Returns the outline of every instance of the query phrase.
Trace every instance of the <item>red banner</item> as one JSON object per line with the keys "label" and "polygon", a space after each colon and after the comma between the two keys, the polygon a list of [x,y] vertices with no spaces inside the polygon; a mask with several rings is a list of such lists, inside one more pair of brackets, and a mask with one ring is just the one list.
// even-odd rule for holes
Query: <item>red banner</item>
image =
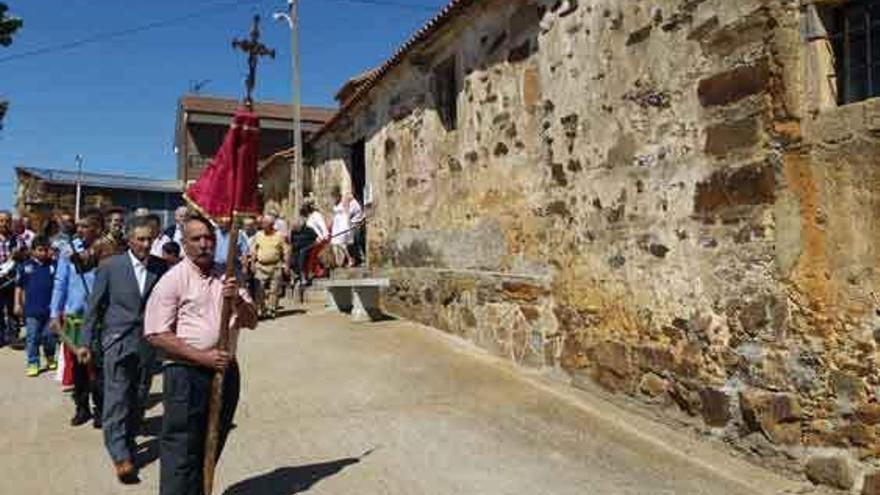
{"label": "red banner", "polygon": [[241,108],[236,114],[220,149],[202,173],[197,181],[190,186],[184,194],[184,198],[200,213],[215,220],[229,218],[235,215],[256,215],[261,211],[257,185],[258,178],[259,119],[253,112]]}

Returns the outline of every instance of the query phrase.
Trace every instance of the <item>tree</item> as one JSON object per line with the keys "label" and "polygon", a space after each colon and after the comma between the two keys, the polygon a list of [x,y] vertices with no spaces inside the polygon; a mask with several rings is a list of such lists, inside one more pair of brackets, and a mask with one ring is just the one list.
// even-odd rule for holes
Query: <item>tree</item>
{"label": "tree", "polygon": [[23,22],[20,18],[7,16],[8,7],[4,2],[0,2],[0,46],[8,47],[11,44],[13,40],[12,35],[23,26]]}
{"label": "tree", "polygon": [[[23,26],[23,22],[20,18],[14,17],[7,16],[8,7],[5,3],[0,2],[0,46],[6,47],[12,44],[14,34]],[[9,105],[8,101],[0,100],[0,130],[2,126],[3,119],[8,109]]]}

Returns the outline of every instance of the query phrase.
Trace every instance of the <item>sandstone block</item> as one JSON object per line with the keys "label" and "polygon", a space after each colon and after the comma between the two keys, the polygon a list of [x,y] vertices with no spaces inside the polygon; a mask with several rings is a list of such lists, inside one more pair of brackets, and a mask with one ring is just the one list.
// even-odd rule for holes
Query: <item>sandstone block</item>
{"label": "sandstone block", "polygon": [[781,443],[790,443],[795,431],[795,427],[780,427],[780,423],[791,423],[801,420],[803,413],[798,398],[792,394],[777,394],[760,391],[741,391],[739,397],[744,423],[753,431],[763,431],[772,440]]}
{"label": "sandstone block", "polygon": [[776,185],[775,173],[771,165],[762,163],[752,165],[730,170],[722,170],[714,173],[707,179],[697,184],[694,200],[694,209],[696,213],[705,215],[718,213],[728,208],[750,205],[770,204],[774,201]]}
{"label": "sandstone block", "polygon": [[662,372],[674,369],[675,365],[675,356],[669,349],[658,346],[639,346],[634,349],[634,357],[639,367],[656,372]]}
{"label": "sandstone block", "polygon": [[593,347],[591,353],[596,364],[596,378],[599,384],[612,391],[620,391],[628,388],[632,374],[631,365],[627,353],[627,349],[623,344],[615,342],[603,342]]}
{"label": "sandstone block", "polygon": [[806,475],[813,483],[826,485],[846,490],[850,489],[854,483],[854,476],[853,469],[849,461],[845,457],[839,456],[816,456],[809,459],[806,465]]}
{"label": "sandstone block", "polygon": [[749,117],[744,119],[722,122],[708,127],[705,144],[706,153],[722,158],[732,151],[754,147],[760,143],[760,127],[758,119],[754,117]]}
{"label": "sandstone block", "polygon": [[837,370],[832,370],[831,375],[831,381],[833,389],[839,400],[843,399],[854,403],[863,402],[867,396],[866,387],[864,380],[855,374],[849,372]]}
{"label": "sandstone block", "polygon": [[880,495],[880,471],[876,471],[865,475],[863,487],[861,493],[863,495]]}
{"label": "sandstone block", "polygon": [[523,315],[527,321],[532,322],[536,321],[540,316],[541,312],[539,307],[531,305],[520,305],[520,310]]}
{"label": "sandstone block", "polygon": [[642,378],[639,385],[639,390],[648,397],[655,398],[665,394],[668,388],[668,381],[653,373],[645,373]]}
{"label": "sandstone block", "polygon": [[840,428],[841,433],[845,436],[851,445],[862,447],[870,447],[876,445],[877,441],[877,434],[874,427],[859,423],[854,423]]}
{"label": "sandstone block", "polygon": [[706,107],[730,104],[751,95],[757,94],[766,90],[770,79],[770,72],[767,60],[763,59],[754,64],[737,67],[728,71],[707,78],[700,81],[698,89],[698,94],[701,104]]}
{"label": "sandstone block", "polygon": [[506,297],[512,300],[527,302],[534,302],[548,294],[548,290],[544,287],[528,283],[511,281],[507,281],[502,283],[502,289]]}
{"label": "sandstone block", "polygon": [[775,425],[766,432],[768,439],[775,444],[780,445],[798,445],[802,443],[802,434],[801,425],[798,421],[794,423],[784,423]]}
{"label": "sandstone block", "polygon": [[700,411],[700,399],[698,394],[690,390],[678,383],[673,383],[669,390],[670,396],[673,400],[683,411],[692,416],[696,416]]}
{"label": "sandstone block", "polygon": [[707,388],[700,391],[701,412],[705,423],[710,426],[717,427],[721,427],[726,426],[731,417],[730,408],[730,395],[720,390]]}
{"label": "sandstone block", "polygon": [[856,416],[859,421],[867,425],[877,425],[880,421],[880,404],[876,403],[872,403],[860,405],[856,411]]}

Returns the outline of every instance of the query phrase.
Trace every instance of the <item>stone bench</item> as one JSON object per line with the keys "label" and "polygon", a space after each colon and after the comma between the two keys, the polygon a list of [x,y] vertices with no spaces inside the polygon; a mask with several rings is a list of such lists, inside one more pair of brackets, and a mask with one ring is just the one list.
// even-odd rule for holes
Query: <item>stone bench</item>
{"label": "stone bench", "polygon": [[320,281],[318,285],[326,290],[327,302],[331,309],[339,312],[350,313],[352,321],[360,322],[365,321],[374,321],[382,319],[384,315],[380,307],[380,297],[382,288],[389,287],[390,283],[388,279],[333,279]]}

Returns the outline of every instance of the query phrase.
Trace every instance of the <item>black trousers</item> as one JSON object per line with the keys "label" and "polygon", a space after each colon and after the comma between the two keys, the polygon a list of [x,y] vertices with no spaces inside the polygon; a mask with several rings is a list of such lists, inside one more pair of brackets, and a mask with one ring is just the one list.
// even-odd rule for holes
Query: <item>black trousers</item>
{"label": "black trousers", "polygon": [[355,265],[359,266],[364,263],[366,256],[366,226],[362,224],[355,227],[353,231],[353,243],[348,245],[348,249],[350,256],[355,260]]}
{"label": "black trousers", "polygon": [[[214,371],[184,364],[167,364],[164,370],[163,381],[163,401],[164,413],[160,443],[160,495],[203,495],[203,469],[208,408]],[[237,363],[232,363],[227,369],[224,380],[223,401],[220,414],[220,432],[217,456],[218,460],[228,436],[239,398],[240,386],[240,377]]]}
{"label": "black trousers", "polygon": [[73,400],[75,404],[77,413],[90,411],[89,402],[90,396],[93,406],[93,415],[100,418],[103,410],[103,375],[102,364],[100,360],[100,353],[95,353],[95,360],[94,364],[82,364],[77,361],[75,361],[72,367],[74,389],[72,395]]}
{"label": "black trousers", "polygon": [[13,343],[18,341],[20,329],[17,317],[14,314],[14,294],[15,288],[13,284],[0,289],[0,344]]}

